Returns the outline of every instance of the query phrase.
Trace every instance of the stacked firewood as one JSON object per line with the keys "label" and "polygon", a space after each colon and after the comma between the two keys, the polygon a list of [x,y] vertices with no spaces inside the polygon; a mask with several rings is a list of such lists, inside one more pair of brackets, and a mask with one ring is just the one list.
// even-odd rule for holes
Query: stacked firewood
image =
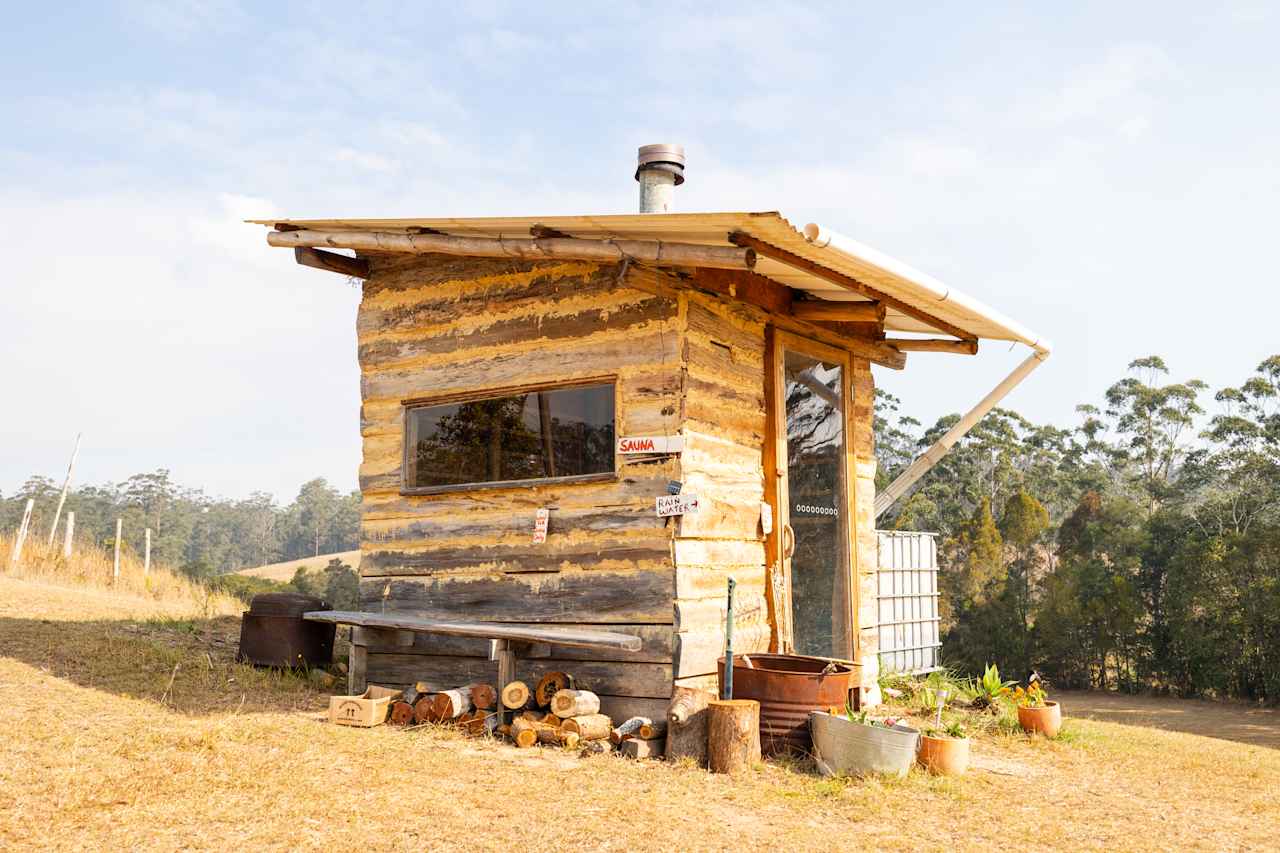
{"label": "stacked firewood", "polygon": [[636,758],[659,758],[664,754],[666,722],[635,716],[615,726],[610,717],[600,712],[601,704],[597,693],[576,687],[574,678],[565,672],[550,672],[543,676],[532,690],[524,681],[511,681],[500,691],[490,684],[476,683],[442,691],[431,691],[423,681],[406,689],[391,709],[390,723],[405,726],[424,723],[453,724],[471,736],[505,737],[522,749],[541,744],[579,750],[583,755],[607,753],[617,749],[621,754]]}

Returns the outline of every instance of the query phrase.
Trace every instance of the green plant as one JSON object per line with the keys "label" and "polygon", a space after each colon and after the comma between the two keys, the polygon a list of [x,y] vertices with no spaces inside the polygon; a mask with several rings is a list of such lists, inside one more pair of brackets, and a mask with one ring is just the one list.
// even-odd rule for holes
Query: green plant
{"label": "green plant", "polygon": [[892,728],[899,723],[899,719],[894,717],[874,718],[870,717],[868,710],[854,711],[851,705],[846,704],[845,715],[850,721],[858,724],[875,727],[886,728]]}
{"label": "green plant", "polygon": [[980,709],[990,709],[994,711],[1000,701],[1006,699],[1010,694],[1011,688],[1017,684],[1016,680],[1002,681],[997,665],[993,663],[986,665],[982,677],[971,681],[971,688],[975,695],[973,702],[974,706]]}

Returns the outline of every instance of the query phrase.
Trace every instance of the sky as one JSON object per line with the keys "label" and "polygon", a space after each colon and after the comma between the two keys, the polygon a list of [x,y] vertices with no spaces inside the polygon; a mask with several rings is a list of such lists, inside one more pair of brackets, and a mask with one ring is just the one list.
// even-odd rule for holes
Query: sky
{"label": "sky", "polygon": [[[164,466],[179,482],[230,498],[265,489],[287,501],[312,476],[352,490],[360,458],[354,320],[360,292],[342,277],[298,267],[243,218],[467,216],[634,212],[634,150],[643,143],[679,142],[688,150],[687,182],[677,191],[677,210],[779,210],[794,223],[816,222],[889,253],[980,299],[1055,342],[1054,356],[1005,401],[1034,421],[1074,424],[1076,404],[1097,401],[1133,358],[1160,353],[1178,378],[1235,386],[1280,345],[1274,252],[1280,179],[1280,16],[1274,3],[906,4],[679,4],[375,3],[250,4],[221,0],[16,4],[5,10],[6,50],[0,54],[0,376],[0,494],[11,494],[33,472],[61,479],[77,431],[85,434],[75,481],[100,484]],[[990,343],[976,357],[914,353],[905,372],[877,370],[877,381],[923,423],[970,407],[1025,355]]]}

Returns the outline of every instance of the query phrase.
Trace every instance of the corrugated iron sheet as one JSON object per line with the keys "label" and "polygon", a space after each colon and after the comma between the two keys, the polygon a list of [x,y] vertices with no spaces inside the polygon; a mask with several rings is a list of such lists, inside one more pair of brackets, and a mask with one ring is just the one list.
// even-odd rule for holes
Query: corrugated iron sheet
{"label": "corrugated iron sheet", "polygon": [[[741,231],[832,270],[846,274],[982,338],[1028,342],[1023,334],[997,313],[971,299],[960,300],[968,305],[937,301],[913,278],[885,268],[882,255],[868,251],[865,255],[819,247],[806,240],[804,234],[777,212],[729,212],[579,216],[382,219],[251,220],[255,223],[269,226],[278,222],[312,230],[404,231],[421,227],[453,235],[528,238],[532,226],[539,224],[575,237],[591,239],[641,239],[728,246],[730,232]],[[756,272],[819,298],[838,301],[865,301],[860,296],[812,274],[762,256],[757,259]],[[890,309],[886,318],[886,328],[893,331],[934,333],[927,325]]]}

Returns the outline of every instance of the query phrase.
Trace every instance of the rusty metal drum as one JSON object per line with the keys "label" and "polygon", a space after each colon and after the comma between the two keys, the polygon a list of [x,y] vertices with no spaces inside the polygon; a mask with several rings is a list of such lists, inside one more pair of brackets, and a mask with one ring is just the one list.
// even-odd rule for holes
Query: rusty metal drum
{"label": "rusty metal drum", "polygon": [[251,600],[249,612],[243,613],[238,659],[262,666],[284,667],[325,666],[331,664],[336,625],[303,620],[302,613],[330,609],[325,601],[313,596],[288,592],[259,594]]}
{"label": "rusty metal drum", "polygon": [[[733,699],[754,699],[760,703],[760,731],[762,751],[767,756],[781,753],[808,754],[813,750],[808,716],[814,711],[827,711],[833,708],[843,709],[848,702],[856,705],[856,693],[850,693],[858,684],[856,664],[809,656],[769,654],[750,654],[735,657],[733,673]],[[716,676],[722,689],[724,678],[724,659],[720,658]]]}

